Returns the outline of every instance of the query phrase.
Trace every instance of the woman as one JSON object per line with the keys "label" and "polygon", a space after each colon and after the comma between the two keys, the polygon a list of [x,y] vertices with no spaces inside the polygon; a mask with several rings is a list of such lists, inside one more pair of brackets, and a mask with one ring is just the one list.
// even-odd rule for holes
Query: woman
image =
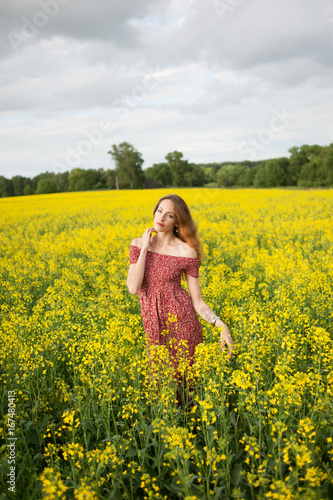
{"label": "woman", "polygon": [[[196,313],[212,325],[221,329],[220,337],[223,351],[227,342],[229,350],[228,358],[232,357],[233,343],[228,328],[223,322],[207,305],[201,297],[199,282],[199,267],[201,263],[202,254],[196,226],[192,218],[188,207],[182,198],[174,194],[169,194],[158,201],[153,212],[154,216],[154,226],[146,229],[142,237],[134,239],[130,246],[130,263],[127,280],[127,286],[131,294],[139,294],[143,324],[145,329],[148,347],[155,344],[168,346],[169,352],[177,375],[180,351],[184,354],[184,344],[188,346],[185,354],[192,365],[196,346],[203,341],[201,322],[197,318]],[[186,276],[190,295],[181,286],[181,275]]]}

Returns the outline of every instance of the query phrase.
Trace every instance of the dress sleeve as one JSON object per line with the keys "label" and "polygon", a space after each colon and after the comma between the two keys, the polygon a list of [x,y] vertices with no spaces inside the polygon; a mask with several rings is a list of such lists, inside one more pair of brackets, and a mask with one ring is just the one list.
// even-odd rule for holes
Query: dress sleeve
{"label": "dress sleeve", "polygon": [[199,259],[195,258],[191,259],[188,259],[188,262],[185,268],[185,273],[193,277],[198,278],[199,276]]}
{"label": "dress sleeve", "polygon": [[131,264],[135,264],[137,261],[140,254],[141,249],[138,247],[134,245],[130,245],[129,253],[130,263]]}

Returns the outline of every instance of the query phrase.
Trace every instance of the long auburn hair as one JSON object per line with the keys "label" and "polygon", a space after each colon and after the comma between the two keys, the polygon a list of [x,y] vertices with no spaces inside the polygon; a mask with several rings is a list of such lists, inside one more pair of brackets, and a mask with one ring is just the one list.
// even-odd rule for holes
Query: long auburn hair
{"label": "long auburn hair", "polygon": [[195,249],[199,260],[200,266],[203,258],[203,252],[201,243],[199,237],[197,227],[192,217],[189,209],[185,201],[179,196],[175,194],[170,194],[160,198],[155,207],[153,211],[154,216],[159,206],[162,201],[168,199],[172,201],[174,205],[174,209],[176,216],[178,229],[176,232],[176,227],[174,227],[173,234],[182,241],[186,242],[190,247]]}

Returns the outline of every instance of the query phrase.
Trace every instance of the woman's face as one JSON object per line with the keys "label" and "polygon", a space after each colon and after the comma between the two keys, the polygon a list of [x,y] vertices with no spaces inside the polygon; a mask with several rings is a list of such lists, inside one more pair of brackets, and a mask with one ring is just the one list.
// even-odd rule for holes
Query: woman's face
{"label": "woman's face", "polygon": [[174,210],[174,206],[172,201],[168,199],[162,200],[155,213],[154,220],[154,229],[158,232],[167,232],[172,231],[177,224],[176,215]]}

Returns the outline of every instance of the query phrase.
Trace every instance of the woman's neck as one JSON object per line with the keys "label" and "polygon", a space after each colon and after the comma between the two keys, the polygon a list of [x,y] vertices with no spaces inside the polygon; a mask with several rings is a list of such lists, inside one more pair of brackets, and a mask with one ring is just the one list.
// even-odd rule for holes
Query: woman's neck
{"label": "woman's neck", "polygon": [[170,233],[156,233],[154,237],[153,236],[154,244],[158,247],[169,246],[173,246],[178,243],[175,241],[179,239],[175,237],[172,232]]}

